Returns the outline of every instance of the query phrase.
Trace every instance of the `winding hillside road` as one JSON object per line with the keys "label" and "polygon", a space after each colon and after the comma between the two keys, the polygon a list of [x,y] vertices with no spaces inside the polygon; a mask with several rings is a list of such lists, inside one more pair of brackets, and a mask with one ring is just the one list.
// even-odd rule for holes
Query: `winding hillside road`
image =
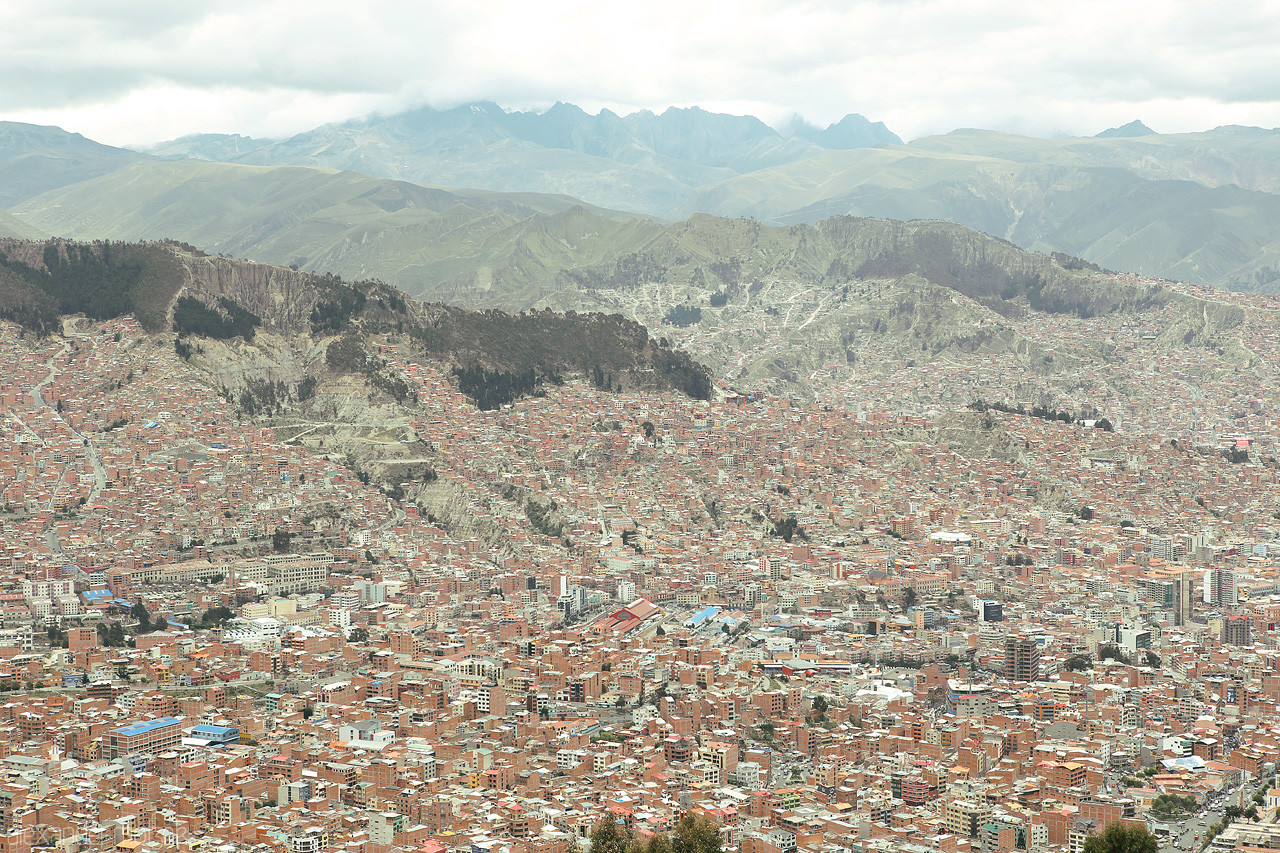
{"label": "winding hillside road", "polygon": [[[88,504],[96,501],[106,484],[105,467],[94,442],[72,427],[57,410],[56,404],[50,404],[44,401],[41,393],[42,389],[53,381],[56,371],[55,362],[66,356],[70,349],[70,342],[64,341],[60,350],[48,359],[48,373],[33,389],[34,398],[53,411],[55,416],[71,434],[80,440],[86,451],[86,456],[94,471],[94,485],[87,500]],[[64,552],[57,538],[57,521],[51,523],[45,534],[50,553],[59,556]],[[54,489],[49,502],[49,512],[53,512],[58,492],[62,485]],[[69,458],[64,464],[63,474],[71,463]]]}

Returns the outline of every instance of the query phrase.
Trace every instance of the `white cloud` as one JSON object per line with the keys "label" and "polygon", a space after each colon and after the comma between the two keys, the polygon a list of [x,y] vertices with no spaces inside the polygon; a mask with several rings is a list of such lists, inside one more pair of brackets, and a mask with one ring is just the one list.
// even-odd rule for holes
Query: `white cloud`
{"label": "white cloud", "polygon": [[1138,117],[1163,132],[1201,129],[1230,122],[1280,126],[1280,50],[1280,9],[1275,2],[1054,2],[947,0],[678,2],[655,0],[642,4],[501,0],[474,4],[378,0],[357,3],[281,0],[63,2],[50,4],[23,0],[0,5],[0,118],[55,124],[116,145],[146,142],[203,130],[275,137],[360,114],[426,103],[442,107],[487,98],[510,108],[543,108],[558,100],[624,112],[678,105],[757,115],[778,124],[796,112],[823,124],[855,111],[882,121],[905,138],[973,126],[1039,133],[1091,133]]}

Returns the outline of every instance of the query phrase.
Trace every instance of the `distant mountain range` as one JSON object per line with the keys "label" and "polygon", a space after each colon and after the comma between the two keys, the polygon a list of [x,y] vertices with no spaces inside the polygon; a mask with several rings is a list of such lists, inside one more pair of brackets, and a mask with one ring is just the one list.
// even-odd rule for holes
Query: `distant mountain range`
{"label": "distant mountain range", "polygon": [[829,216],[849,214],[896,219],[941,219],[960,223],[1035,251],[1062,251],[1116,270],[1245,290],[1277,290],[1280,281],[1280,132],[1222,129],[1211,133],[1131,138],[1040,140],[982,131],[962,131],[892,147],[835,152],[739,176],[697,191],[682,212],[702,211],[724,216],[748,216],[775,223],[812,222]]}
{"label": "distant mountain range", "polygon": [[643,219],[681,220],[700,212],[790,226],[844,215],[953,221],[1039,252],[1061,251],[1113,269],[1247,290],[1280,291],[1280,131],[1230,126],[1193,134],[1157,134],[1137,120],[1089,138],[1044,140],[982,130],[962,130],[905,144],[882,125],[853,114],[822,130],[797,119],[780,131],[752,117],[716,114],[695,108],[591,115],[567,103],[541,113],[507,112],[490,102],[443,110],[425,108],[328,125],[279,141],[222,134],[185,137],[141,152],[113,148],[55,129],[0,122],[0,204],[15,216],[0,216],[0,236],[148,239],[174,237],[212,251],[355,277],[377,276],[412,293],[506,305],[531,304],[551,286],[533,267],[562,269],[596,264],[608,248],[663,225]]}
{"label": "distant mountain range", "polygon": [[447,187],[476,187],[505,192],[533,192],[571,195],[596,205],[672,217],[695,187],[737,175],[810,157],[825,150],[902,143],[882,125],[853,114],[823,131],[799,121],[786,136],[753,117],[718,114],[695,108],[618,115],[606,109],[593,116],[570,104],[558,103],[546,112],[508,112],[486,101],[446,110],[427,108],[327,125],[280,141],[255,141],[234,135],[196,135],[155,146],[149,152],[164,158],[177,156],[260,165],[313,165],[356,171],[374,176]]}

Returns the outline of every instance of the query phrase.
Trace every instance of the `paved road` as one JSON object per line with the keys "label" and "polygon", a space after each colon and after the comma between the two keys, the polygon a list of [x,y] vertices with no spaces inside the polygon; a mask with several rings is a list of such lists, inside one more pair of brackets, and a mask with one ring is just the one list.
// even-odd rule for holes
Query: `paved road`
{"label": "paved road", "polygon": [[376,528],[377,532],[383,532],[403,523],[408,517],[406,511],[401,508],[397,502],[392,506],[392,511],[389,520]]}
{"label": "paved road", "polygon": [[[71,347],[65,340],[59,352],[49,358],[47,365],[49,370],[45,378],[35,385],[32,391],[33,398],[40,401],[49,408],[57,408],[44,403],[40,391],[53,381],[55,373],[54,361],[65,356]],[[55,520],[46,531],[47,544],[51,554],[58,555],[62,553],[61,546],[57,539],[57,524]],[[60,486],[55,486],[49,502],[48,510],[53,513],[57,494]],[[70,459],[66,464],[70,465]]]}
{"label": "paved road", "polygon": [[1160,848],[1162,853],[1191,853],[1198,850],[1205,845],[1209,827],[1223,820],[1224,808],[1229,805],[1250,805],[1250,799],[1261,786],[1256,779],[1244,786],[1243,793],[1239,787],[1229,790],[1226,795],[1217,801],[1218,805],[1184,822],[1182,832]]}

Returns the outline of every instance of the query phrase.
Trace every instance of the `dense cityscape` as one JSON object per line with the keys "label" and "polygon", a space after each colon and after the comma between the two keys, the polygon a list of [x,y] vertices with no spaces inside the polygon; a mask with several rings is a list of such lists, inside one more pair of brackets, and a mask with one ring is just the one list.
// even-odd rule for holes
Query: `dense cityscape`
{"label": "dense cityscape", "polygon": [[[1029,317],[1021,333],[1067,353],[1100,339],[1114,346],[1108,371],[1075,374],[1071,390],[1029,372],[1010,354],[973,353],[892,370],[834,367],[817,399],[725,385],[707,402],[672,393],[608,392],[576,379],[490,412],[475,408],[440,366],[420,359],[394,334],[378,340],[382,359],[410,393],[412,456],[396,460],[408,479],[380,488],[338,444],[334,423],[247,410],[175,351],[172,335],[147,333],[132,319],[67,319],[63,335],[38,338],[13,323],[0,326],[0,571],[1,726],[0,853],[60,850],[557,853],[586,849],[606,815],[640,841],[660,837],[691,815],[712,823],[724,848],[750,853],[870,853],[874,851],[1078,851],[1114,822],[1145,826],[1167,850],[1280,848],[1280,791],[1271,787],[1279,751],[1280,497],[1275,449],[1280,332],[1272,298],[1192,290],[1247,312],[1239,336],[1251,359],[1234,363],[1212,348],[1157,344],[1159,319]],[[1040,388],[1063,412],[1007,394],[1013,388]],[[682,345],[699,346],[698,329],[669,331]],[[369,443],[401,447],[404,437],[372,435]]]}

